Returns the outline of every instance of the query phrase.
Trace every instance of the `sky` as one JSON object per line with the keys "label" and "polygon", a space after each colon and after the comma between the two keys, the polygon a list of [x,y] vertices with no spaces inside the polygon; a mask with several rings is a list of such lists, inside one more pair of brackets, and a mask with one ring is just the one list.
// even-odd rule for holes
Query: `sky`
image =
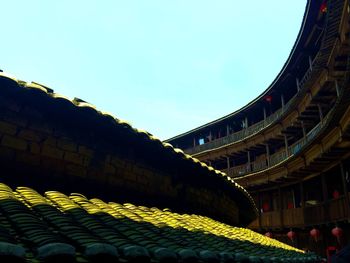
{"label": "sky", "polygon": [[1,0],[0,69],[24,81],[34,81],[50,87],[56,92],[71,98],[78,97],[96,106],[98,110],[108,111],[119,119],[127,120],[136,128],[148,131],[161,139],[170,138],[228,114],[247,104],[265,90],[272,82],[286,61],[295,41],[300,28],[306,4],[305,0],[286,1],[276,0],[252,0],[248,1],[224,0],[64,0],[57,1],[39,0],[15,0],[9,1]]}

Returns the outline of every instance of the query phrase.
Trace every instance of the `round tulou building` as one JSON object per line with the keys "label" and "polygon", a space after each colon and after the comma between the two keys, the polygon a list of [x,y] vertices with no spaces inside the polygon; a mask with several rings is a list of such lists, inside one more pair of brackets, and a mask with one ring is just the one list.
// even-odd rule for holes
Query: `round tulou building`
{"label": "round tulou building", "polygon": [[210,263],[321,262],[321,257],[329,256],[347,245],[349,233],[350,130],[349,39],[349,2],[345,0],[314,1],[308,0],[301,29],[290,56],[276,79],[260,96],[238,111],[163,142],[147,132],[140,130],[78,98],[71,100],[38,83],[20,80],[0,71],[0,262],[95,262]]}
{"label": "round tulou building", "polygon": [[339,0],[308,1],[300,31],[289,57],[280,72],[272,83],[262,94],[242,108],[228,115],[170,139],[166,141],[212,167],[225,173],[250,193],[254,200],[258,209],[258,217],[249,224],[248,228],[306,251],[312,251],[330,260],[332,255],[342,256],[341,249],[349,245],[350,229],[350,201],[350,84],[349,79],[350,55],[349,1]]}
{"label": "round tulou building", "polygon": [[258,210],[252,198],[247,191],[230,177],[167,143],[161,141],[147,132],[135,129],[129,124],[95,108],[87,102],[77,98],[70,100],[56,93],[52,89],[34,82],[27,83],[0,72],[0,163],[1,167],[0,188],[0,262],[168,262],[316,262],[319,258],[314,254],[308,253],[243,227],[257,218]]}
{"label": "round tulou building", "polygon": [[27,83],[0,72],[0,162],[1,166],[0,191],[0,262],[175,262],[316,262],[319,258],[314,254],[308,253],[243,227],[257,218],[258,211],[252,198],[247,191],[230,177],[167,143],[161,141],[147,132],[135,129],[129,124],[95,108],[86,102],[77,98],[70,100],[37,83]]}

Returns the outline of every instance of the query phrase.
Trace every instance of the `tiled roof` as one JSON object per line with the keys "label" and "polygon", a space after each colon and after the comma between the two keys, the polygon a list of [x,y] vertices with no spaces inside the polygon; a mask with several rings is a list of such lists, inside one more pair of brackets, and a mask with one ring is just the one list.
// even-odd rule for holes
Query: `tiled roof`
{"label": "tiled roof", "polygon": [[184,164],[190,164],[196,166],[197,170],[207,173],[209,175],[214,176],[232,186],[232,191],[237,194],[238,206],[243,209],[249,214],[251,221],[257,214],[257,209],[252,198],[246,190],[234,181],[235,180],[224,173],[211,167],[188,154],[184,153],[181,149],[175,148],[169,143],[163,142],[148,132],[134,128],[128,123],[115,117],[109,113],[97,110],[94,106],[80,99],[76,98],[72,100],[54,92],[53,90],[43,85],[33,82],[29,83],[15,78],[0,71],[0,92],[4,94],[15,94],[16,97],[27,96],[38,104],[47,104],[49,103],[60,109],[63,108],[67,111],[62,113],[67,118],[71,118],[71,114],[66,113],[69,111],[84,111],[90,116],[99,118],[103,121],[112,122],[119,128],[126,132],[130,136],[136,136],[142,142],[162,151],[172,153],[176,161],[180,161]]}
{"label": "tiled roof", "polygon": [[122,262],[275,262],[315,262],[316,257],[247,229],[227,225],[204,216],[174,213],[167,209],[161,210],[154,207],[137,206],[129,203],[121,204],[114,202],[105,202],[99,199],[89,199],[78,193],[73,193],[68,196],[60,192],[54,191],[48,191],[42,195],[29,187],[17,187],[14,191],[7,185],[0,183],[0,261],[7,260],[11,262],[23,262],[25,258],[31,262],[45,261],[50,262],[75,262]]}

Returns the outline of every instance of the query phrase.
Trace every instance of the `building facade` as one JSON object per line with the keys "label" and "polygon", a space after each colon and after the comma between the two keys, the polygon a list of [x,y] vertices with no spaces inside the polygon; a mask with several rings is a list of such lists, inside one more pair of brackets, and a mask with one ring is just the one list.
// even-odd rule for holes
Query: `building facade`
{"label": "building facade", "polygon": [[259,217],[249,227],[263,233],[270,232],[277,238],[301,248],[313,250],[324,255],[342,247],[348,242],[347,238],[350,234],[349,222],[350,160],[350,139],[349,135],[350,113],[349,51],[350,53],[349,1],[331,0],[327,1],[308,1],[300,31],[290,55],[282,69],[270,86],[258,97],[240,110],[185,133],[174,137],[166,141],[225,173],[248,190],[255,200],[259,210]]}

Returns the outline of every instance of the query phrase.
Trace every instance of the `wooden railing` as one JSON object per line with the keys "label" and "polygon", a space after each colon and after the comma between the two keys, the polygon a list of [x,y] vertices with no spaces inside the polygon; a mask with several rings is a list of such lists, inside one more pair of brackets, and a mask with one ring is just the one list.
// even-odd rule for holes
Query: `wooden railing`
{"label": "wooden railing", "polygon": [[281,222],[281,215],[279,211],[274,211],[272,212],[266,212],[261,214],[261,225],[264,226],[270,226],[277,227],[282,225]]}
{"label": "wooden railing", "polygon": [[[327,122],[331,115],[332,111],[330,111],[327,115],[323,120],[323,121],[319,123],[302,138],[291,145],[286,149],[286,148],[273,154],[269,158],[269,162],[265,159],[266,160],[253,161],[250,166],[248,163],[223,170],[225,172],[231,177],[235,177],[244,175],[253,172],[257,172],[267,168],[271,167],[280,163],[301,151],[304,146],[309,142],[313,140],[315,136],[319,133],[322,128]],[[269,166],[266,164],[269,163]]]}
{"label": "wooden railing", "polygon": [[350,208],[346,206],[346,201],[345,196],[341,196],[341,197],[323,202],[315,205],[296,208],[290,209],[285,209],[281,211],[277,211],[265,212],[260,214],[260,218],[261,226],[259,226],[259,218],[255,220],[248,226],[253,229],[264,228],[270,229],[277,228],[284,228],[304,226],[310,226],[325,223],[332,223],[343,220],[350,219],[350,215],[349,212]]}
{"label": "wooden railing", "polygon": [[299,93],[303,88],[305,84],[311,75],[312,69],[315,63],[315,58],[308,69],[305,73],[303,77],[299,82],[299,86],[300,90],[281,108],[272,114],[266,117],[266,119],[260,121],[246,128],[234,133],[228,135],[224,137],[218,138],[212,141],[207,142],[201,145],[199,145],[186,149],[185,152],[189,154],[193,154],[212,149],[242,140],[249,136],[256,134],[280,118],[290,107],[297,99]]}
{"label": "wooden railing", "polygon": [[232,167],[233,168],[223,170],[229,177],[230,175],[230,177],[243,175],[248,173],[251,172],[251,166],[250,168],[249,164],[242,164],[244,165],[240,165]]}
{"label": "wooden railing", "polygon": [[255,161],[252,163],[252,167],[253,171],[259,171],[267,168],[268,167],[267,165],[267,161],[266,159],[262,159],[264,160]]}
{"label": "wooden railing", "polygon": [[296,208],[292,209],[285,209],[282,211],[283,225],[287,227],[292,226],[296,226],[303,225],[304,221],[305,221],[304,218],[303,208]]}
{"label": "wooden railing", "polygon": [[291,99],[283,108],[279,109],[271,115],[266,118],[266,119],[256,123],[246,128],[239,131],[217,139],[208,142],[201,145],[198,145],[194,147],[186,149],[185,152],[189,154],[193,154],[207,150],[216,148],[235,142],[239,141],[257,133],[275,121],[288,109],[290,104],[291,104],[293,99]]}
{"label": "wooden railing", "polygon": [[[336,18],[332,23],[327,24],[324,36],[322,45],[316,56],[310,61],[310,65],[303,75],[301,79],[296,79],[297,83],[298,91],[287,103],[285,106],[273,114],[267,117],[266,119],[254,124],[251,126],[236,133],[230,134],[222,138],[216,139],[207,143],[189,148],[185,150],[186,153],[193,154],[201,152],[206,150],[213,149],[241,140],[246,137],[250,136],[260,131],[277,120],[298,98],[297,98],[301,91],[305,91],[307,85],[306,84],[312,77],[312,73],[315,72],[313,69],[318,68],[325,68],[326,61],[329,61],[329,57],[333,57],[333,53],[335,49],[335,36],[334,32],[339,30],[339,25]],[[341,27],[345,28],[345,22]],[[330,45],[334,46],[330,49]],[[341,15],[338,17],[342,17]]]}
{"label": "wooden railing", "polygon": [[286,150],[282,150],[282,151],[277,152],[271,155],[270,158],[270,166],[273,166],[281,162],[287,158],[287,154]]}
{"label": "wooden railing", "polygon": [[349,215],[349,210],[350,208],[346,206],[346,199],[344,198],[340,198],[332,200],[331,200],[328,202],[329,220],[332,221],[340,220],[344,218],[344,215]]}
{"label": "wooden railing", "polygon": [[326,216],[325,209],[326,205],[324,202],[323,204],[319,204],[305,207],[304,212],[304,222],[307,224],[317,224],[322,223],[328,221]]}

